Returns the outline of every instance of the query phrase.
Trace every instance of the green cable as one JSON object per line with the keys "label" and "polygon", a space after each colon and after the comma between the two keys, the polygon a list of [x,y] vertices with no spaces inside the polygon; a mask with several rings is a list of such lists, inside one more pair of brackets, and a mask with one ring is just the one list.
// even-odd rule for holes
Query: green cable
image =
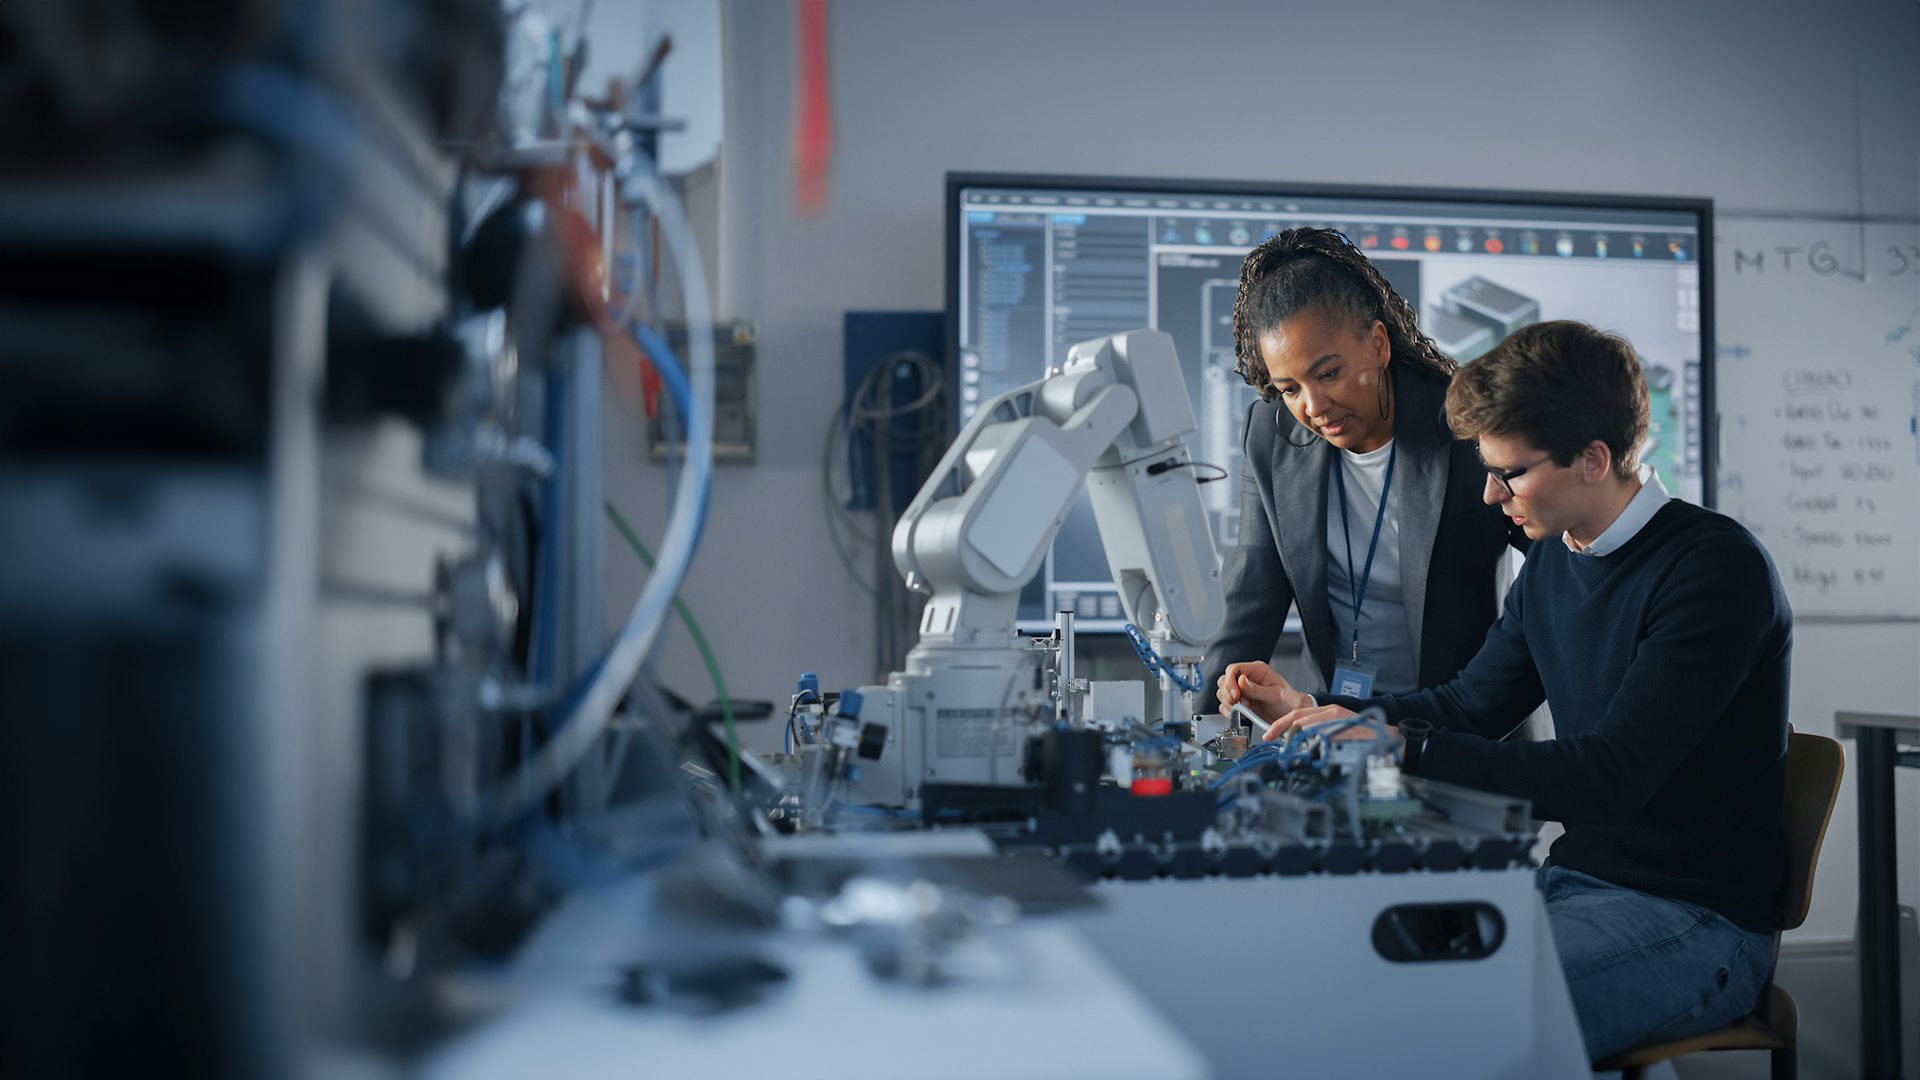
{"label": "green cable", "polygon": [[[684,602],[676,596],[674,605],[705,662],[715,687],[725,723],[728,741],[730,784],[736,796],[740,790],[740,775],[738,741],[732,704],[717,662],[699,626]],[[603,504],[610,519],[649,570],[655,567],[655,559],[611,501],[607,501]]]}

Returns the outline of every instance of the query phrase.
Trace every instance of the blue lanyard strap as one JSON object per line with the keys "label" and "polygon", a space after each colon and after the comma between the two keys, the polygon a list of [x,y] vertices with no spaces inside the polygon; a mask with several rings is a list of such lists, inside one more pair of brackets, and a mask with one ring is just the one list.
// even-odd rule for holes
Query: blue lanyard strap
{"label": "blue lanyard strap", "polygon": [[1345,542],[1349,580],[1353,588],[1354,626],[1351,647],[1352,660],[1358,661],[1358,627],[1363,603],[1383,523],[1397,455],[1397,439],[1390,451],[1372,535],[1367,551],[1364,568],[1358,577],[1354,577],[1351,538],[1348,523],[1348,501],[1344,483],[1344,464],[1336,453],[1333,467],[1341,504],[1341,520]]}

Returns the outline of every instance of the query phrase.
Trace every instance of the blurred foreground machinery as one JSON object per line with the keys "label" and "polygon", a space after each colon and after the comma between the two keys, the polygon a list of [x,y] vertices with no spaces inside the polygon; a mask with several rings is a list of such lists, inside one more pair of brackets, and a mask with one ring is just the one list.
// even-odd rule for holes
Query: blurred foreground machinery
{"label": "blurred foreground machinery", "polygon": [[[0,4],[0,641],[9,749],[0,768],[10,865],[0,921],[7,1006],[0,1024],[0,1074],[262,1076],[320,1071],[367,1051],[404,1055],[459,1013],[435,998],[431,978],[469,959],[505,955],[557,893],[565,875],[531,870],[538,823],[564,817],[583,836],[638,774],[675,799],[640,835],[656,846],[693,842],[694,806],[651,743],[611,732],[614,712],[676,711],[635,674],[644,647],[611,679],[600,595],[600,410],[606,364],[651,373],[635,345],[611,355],[603,256],[611,229],[646,211],[649,176],[616,107],[582,114],[571,87],[584,53],[523,11],[509,17],[498,0],[227,0],[200,2]],[[586,747],[552,752],[562,722],[592,705],[600,713]]]}

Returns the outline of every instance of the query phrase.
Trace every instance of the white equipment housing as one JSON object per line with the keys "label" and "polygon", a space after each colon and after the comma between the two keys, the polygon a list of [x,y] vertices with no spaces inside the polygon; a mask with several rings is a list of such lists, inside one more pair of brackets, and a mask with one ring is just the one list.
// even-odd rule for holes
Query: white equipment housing
{"label": "white equipment housing", "polygon": [[911,589],[929,593],[917,645],[883,687],[864,687],[866,722],[887,724],[890,735],[881,761],[866,764],[852,791],[857,801],[906,805],[927,781],[990,784],[1018,783],[1025,735],[1071,686],[1053,685],[1015,629],[1019,591],[1038,570],[1085,479],[1107,557],[1129,621],[1142,629],[1169,663],[1194,662],[1225,619],[1219,564],[1185,442],[1195,425],[1183,374],[1168,334],[1146,328],[1075,344],[1066,363],[1039,381],[987,401],[961,433],[903,515],[892,537],[895,562]]}

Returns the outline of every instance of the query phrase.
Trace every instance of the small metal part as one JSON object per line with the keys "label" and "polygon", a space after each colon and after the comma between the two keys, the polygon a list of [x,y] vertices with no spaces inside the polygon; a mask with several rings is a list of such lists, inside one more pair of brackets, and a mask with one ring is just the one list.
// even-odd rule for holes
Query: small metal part
{"label": "small metal part", "polygon": [[1168,755],[1155,751],[1135,751],[1132,764],[1135,776],[1165,777],[1170,775],[1170,761]]}
{"label": "small metal part", "polygon": [[443,641],[457,642],[463,650],[489,664],[512,640],[520,604],[506,573],[504,562],[497,553],[483,548],[456,559],[440,561],[436,571]]}
{"label": "small metal part", "polygon": [[1056,701],[1055,718],[1057,723],[1073,727],[1077,719],[1074,692],[1075,615],[1073,611],[1063,609],[1056,613],[1056,635],[1058,646],[1056,657]]}
{"label": "small metal part", "polygon": [[1249,707],[1242,702],[1238,702],[1232,707],[1231,715],[1235,718],[1246,723],[1253,736],[1259,738],[1264,738],[1271,725],[1264,721]]}
{"label": "small metal part", "polygon": [[1216,828],[1210,827],[1203,832],[1201,839],[1201,850],[1214,860],[1224,856],[1227,850],[1227,843],[1222,834]]}
{"label": "small metal part", "polygon": [[1452,823],[1480,831],[1500,834],[1510,838],[1521,838],[1532,835],[1533,829],[1530,801],[1489,793],[1415,777],[1403,777],[1403,784],[1408,795],[1444,815]]}
{"label": "small metal part", "polygon": [[1172,788],[1171,756],[1161,751],[1135,751],[1132,760],[1132,776],[1128,788],[1134,795],[1161,795],[1170,793]]}
{"label": "small metal part", "polygon": [[1283,792],[1263,791],[1260,796],[1266,830],[1287,839],[1305,843],[1327,843],[1332,838],[1332,820],[1327,806]]}
{"label": "small metal part", "polygon": [[1386,755],[1373,755],[1366,760],[1365,770],[1366,798],[1370,800],[1398,800],[1403,792],[1401,770],[1391,757]]}

